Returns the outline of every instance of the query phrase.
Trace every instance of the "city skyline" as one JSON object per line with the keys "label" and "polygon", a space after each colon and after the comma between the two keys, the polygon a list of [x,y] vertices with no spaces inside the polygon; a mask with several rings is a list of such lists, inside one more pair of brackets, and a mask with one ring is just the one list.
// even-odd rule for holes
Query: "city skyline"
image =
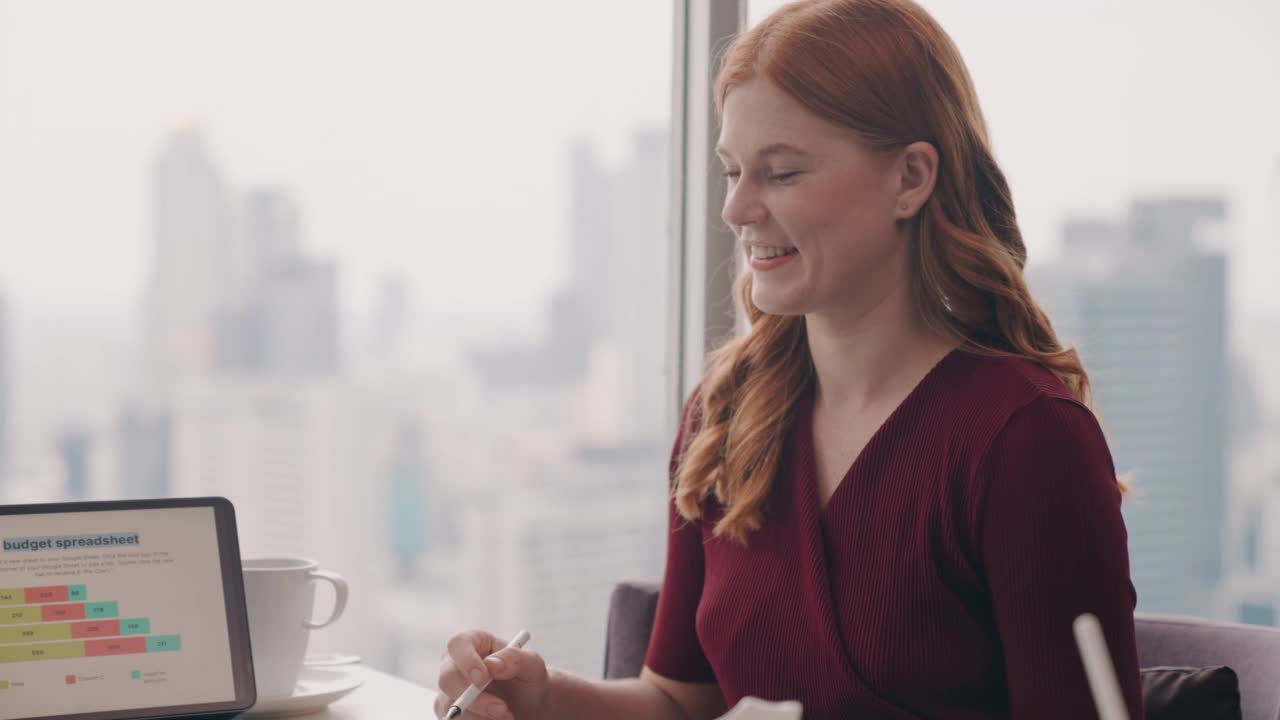
{"label": "city skyline", "polygon": [[[180,10],[164,3],[135,0],[119,3],[11,2],[0,5],[0,106],[25,109],[0,115],[0,195],[14,200],[0,211],[0,249],[10,260],[0,271],[0,284],[23,299],[23,312],[97,308],[117,318],[130,316],[142,299],[129,293],[145,272],[144,165],[160,137],[192,120],[214,129],[213,150],[244,181],[289,179],[312,226],[315,251],[344,262],[341,304],[363,315],[374,302],[381,276],[390,269],[404,271],[425,302],[502,311],[553,292],[564,278],[567,184],[559,158],[578,137],[588,137],[616,165],[633,130],[666,124],[670,108],[670,7],[660,2],[606,10],[586,0],[498,5],[512,22],[495,24],[491,41],[511,51],[484,58],[444,28],[484,20],[480,7],[453,7],[454,18],[403,3],[361,4],[279,2],[263,7],[192,4]],[[1280,312],[1280,301],[1263,269],[1280,263],[1274,243],[1264,243],[1280,190],[1280,140],[1268,130],[1280,124],[1280,98],[1264,89],[1280,53],[1265,33],[1280,24],[1280,5],[1229,0],[1225,5],[1163,4],[1158,25],[1141,3],[983,3],[937,0],[925,3],[954,37],[975,78],[998,158],[1009,177],[1033,265],[1058,257],[1057,226],[1079,214],[1120,215],[1127,199],[1143,193],[1211,193],[1225,196],[1235,209],[1234,305]],[[550,28],[568,16],[587,31],[564,43],[537,43],[523,28]],[[98,261],[57,281],[59,257],[94,252]],[[458,268],[482,268],[494,287],[480,294],[458,279]],[[507,82],[508,57],[522,57],[523,71],[542,80],[525,87]],[[218,62],[224,37],[237,39],[236,62]],[[335,37],[361,49],[359,56],[329,52]],[[523,131],[511,132],[510,108],[537,108],[520,114]],[[471,70],[465,74],[432,72],[461,63]],[[753,18],[777,2],[751,2]],[[432,255],[442,248],[452,254],[446,268]],[[306,17],[310,32],[285,32]],[[282,32],[291,38],[288,54],[275,41]],[[68,88],[65,94],[41,93],[43,85]],[[60,22],[73,7],[80,22]],[[58,212],[69,197],[77,212]]]}
{"label": "city skyline", "polygon": [[[105,425],[59,424],[52,439],[57,461],[43,487],[20,487],[49,500],[152,496],[224,496],[236,505],[242,552],[247,556],[313,555],[366,591],[351,599],[352,619],[326,632],[314,645],[357,652],[379,667],[416,667],[424,648],[398,643],[406,628],[374,619],[397,610],[391,598],[414,596],[449,609],[444,616],[472,624],[524,624],[536,630],[563,666],[587,673],[598,662],[609,592],[619,579],[656,576],[662,570],[666,449],[658,388],[662,382],[667,262],[651,246],[665,232],[658,218],[667,161],[665,131],[637,132],[628,166],[609,170],[585,142],[564,159],[572,169],[574,271],[564,289],[540,303],[549,331],[535,346],[456,347],[457,357],[516,357],[517,364],[474,363],[445,372],[395,361],[405,333],[420,333],[406,290],[391,277],[370,345],[343,363],[336,357],[333,284],[296,282],[318,267],[326,279],[341,272],[341,265],[310,260],[305,217],[282,187],[226,182],[226,168],[211,156],[201,131],[189,126],[171,135],[153,160],[152,249],[137,355],[142,358]],[[522,571],[466,578],[442,595],[442,568],[458,557],[475,567],[499,562]],[[600,632],[581,632],[583,619]]]}

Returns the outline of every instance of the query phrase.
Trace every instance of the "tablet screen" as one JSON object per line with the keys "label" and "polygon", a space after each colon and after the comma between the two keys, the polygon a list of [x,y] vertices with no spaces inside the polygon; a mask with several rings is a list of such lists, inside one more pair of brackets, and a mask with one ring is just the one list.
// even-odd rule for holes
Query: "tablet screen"
{"label": "tablet screen", "polygon": [[232,702],[237,697],[215,510],[206,506],[0,516],[0,720]]}

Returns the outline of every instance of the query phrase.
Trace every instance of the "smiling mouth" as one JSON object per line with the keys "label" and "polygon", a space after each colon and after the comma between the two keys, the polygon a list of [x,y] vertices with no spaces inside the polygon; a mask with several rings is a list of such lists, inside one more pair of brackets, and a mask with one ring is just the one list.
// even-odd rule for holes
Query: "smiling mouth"
{"label": "smiling mouth", "polygon": [[775,246],[777,247],[753,245],[749,247],[749,258],[755,260],[772,259],[772,258],[795,254],[798,252],[795,247]]}

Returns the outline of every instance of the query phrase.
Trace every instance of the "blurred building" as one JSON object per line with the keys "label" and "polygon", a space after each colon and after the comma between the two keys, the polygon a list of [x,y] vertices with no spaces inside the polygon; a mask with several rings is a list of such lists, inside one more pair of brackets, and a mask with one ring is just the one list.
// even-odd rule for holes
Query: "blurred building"
{"label": "blurred building", "polygon": [[313,260],[302,255],[300,245],[300,219],[292,198],[279,188],[261,188],[247,193],[242,224],[244,235],[244,294],[218,316],[218,365],[222,371],[281,373],[333,373],[338,366],[338,307],[336,266],[331,262]]}
{"label": "blurred building", "polygon": [[1263,441],[1254,444],[1238,453],[1233,464],[1234,487],[1231,492],[1226,535],[1225,576],[1216,599],[1215,614],[1232,621],[1264,625],[1280,625],[1280,446]]}
{"label": "blurred building", "polygon": [[[616,583],[626,580],[660,580],[665,554],[665,483],[652,477],[652,461],[641,456],[629,477],[617,477],[613,487],[600,482],[602,468],[583,465],[579,482],[536,490],[526,489],[475,502],[463,510],[459,537],[458,568],[485,568],[485,572],[463,573],[457,578],[456,595],[471,616],[496,633],[513,633],[524,626],[536,637],[539,652],[556,666],[591,678],[601,675],[609,595]],[[607,465],[611,473],[626,465],[612,457]]]}
{"label": "blurred building", "polygon": [[1239,354],[1237,365],[1240,370],[1233,378],[1237,387],[1232,396],[1242,399],[1233,410],[1232,454],[1231,463],[1232,486],[1229,494],[1224,558],[1225,575],[1217,601],[1218,616],[1241,622],[1270,625],[1280,624],[1280,445],[1275,440],[1280,434],[1280,376],[1269,370],[1280,365],[1280,312],[1242,315],[1236,325],[1234,343]]}
{"label": "blurred building", "polygon": [[[525,436],[501,448],[511,472],[499,490],[473,492],[454,499],[458,511],[457,546],[450,549],[462,567],[488,567],[488,572],[463,574],[455,587],[462,617],[501,633],[527,626],[550,663],[589,676],[599,675],[609,595],[617,581],[660,578],[665,552],[667,443],[661,393],[655,391],[665,374],[668,240],[667,183],[668,148],[665,131],[634,135],[630,155],[619,168],[606,167],[586,143],[575,146],[569,156],[571,258],[568,285],[550,304],[549,338],[532,347],[502,347],[475,355],[476,365],[506,415],[522,395],[532,402]],[[427,659],[403,658],[406,668],[424,665]],[[538,387],[523,394],[517,391],[519,385]],[[537,440],[551,434],[558,440]]]}
{"label": "blurred building", "polygon": [[668,156],[667,135],[664,131],[646,131],[635,134],[626,165],[616,169],[604,166],[586,143],[577,144],[569,154],[570,274],[567,288],[550,301],[549,338],[534,347],[503,347],[474,354],[474,359],[489,381],[496,385],[523,383],[585,383],[590,386],[585,399],[591,430],[602,443],[659,446],[664,427],[662,394],[654,391],[655,379],[664,377],[667,313],[668,214],[666,197]]}
{"label": "blurred building", "polygon": [[212,371],[217,363],[217,327],[219,316],[234,306],[243,287],[238,270],[236,221],[231,194],[198,129],[185,129],[171,136],[156,158],[152,171],[152,264],[146,290],[144,321],[145,364],[150,382],[161,387],[179,379]]}
{"label": "blurred building", "polygon": [[389,521],[387,525],[391,550],[394,555],[399,583],[409,583],[417,578],[428,547],[428,539],[431,531],[430,516],[433,509],[429,501],[420,432],[414,420],[406,419],[401,421],[389,466]]}
{"label": "blurred building", "polygon": [[68,501],[82,501],[88,499],[90,478],[90,434],[79,428],[67,428],[57,435],[57,454],[62,465],[64,496]]}
{"label": "blurred building", "polygon": [[118,491],[123,498],[147,498],[166,497],[171,494],[171,416],[167,410],[129,408],[122,411],[117,423]]}
{"label": "blurred building", "polygon": [[[386,528],[387,514],[381,472],[392,446],[392,422],[382,407],[356,386],[340,379],[309,377],[284,378],[242,375],[219,377],[183,386],[173,399],[173,493],[177,495],[223,495],[235,503],[242,557],[308,557],[347,578],[353,590],[345,619],[313,636],[311,647],[378,658],[385,654],[384,637],[376,632],[379,594],[392,586],[395,563]],[[328,612],[328,592],[320,591],[316,615]]]}
{"label": "blurred building", "polygon": [[1095,400],[1119,473],[1130,472],[1135,493],[1123,503],[1129,533],[1132,575],[1138,594],[1138,608],[1145,611],[1206,614],[1212,611],[1214,590],[1222,574],[1222,549],[1227,476],[1227,261],[1218,232],[1226,211],[1222,200],[1211,198],[1164,198],[1134,203],[1124,223],[1076,219],[1065,224],[1063,260],[1032,276],[1032,284],[1065,342],[1078,345],[1093,385]]}

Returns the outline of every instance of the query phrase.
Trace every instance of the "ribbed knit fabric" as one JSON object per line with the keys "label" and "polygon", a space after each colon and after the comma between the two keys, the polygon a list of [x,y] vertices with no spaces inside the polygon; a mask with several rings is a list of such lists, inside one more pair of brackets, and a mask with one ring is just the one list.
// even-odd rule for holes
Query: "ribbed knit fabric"
{"label": "ribbed knit fabric", "polygon": [[[686,523],[672,507],[667,566],[646,665],[659,675],[685,682],[717,682],[731,705],[746,695],[802,701],[805,719],[1079,719],[1097,717],[1072,632],[1073,618],[1087,611],[1099,616],[1133,720],[1142,718],[1133,615],[1136,597],[1129,575],[1127,543],[1112,459],[1094,414],[1073,399],[1054,374],[1027,360],[983,357],[955,350],[938,363],[875,433],[823,509],[818,500],[812,439],[812,396],[803,400],[787,438],[783,466],[762,527],[745,548],[710,534],[720,509],[708,500],[702,521]],[[684,444],[678,436],[672,458],[673,468]]]}

